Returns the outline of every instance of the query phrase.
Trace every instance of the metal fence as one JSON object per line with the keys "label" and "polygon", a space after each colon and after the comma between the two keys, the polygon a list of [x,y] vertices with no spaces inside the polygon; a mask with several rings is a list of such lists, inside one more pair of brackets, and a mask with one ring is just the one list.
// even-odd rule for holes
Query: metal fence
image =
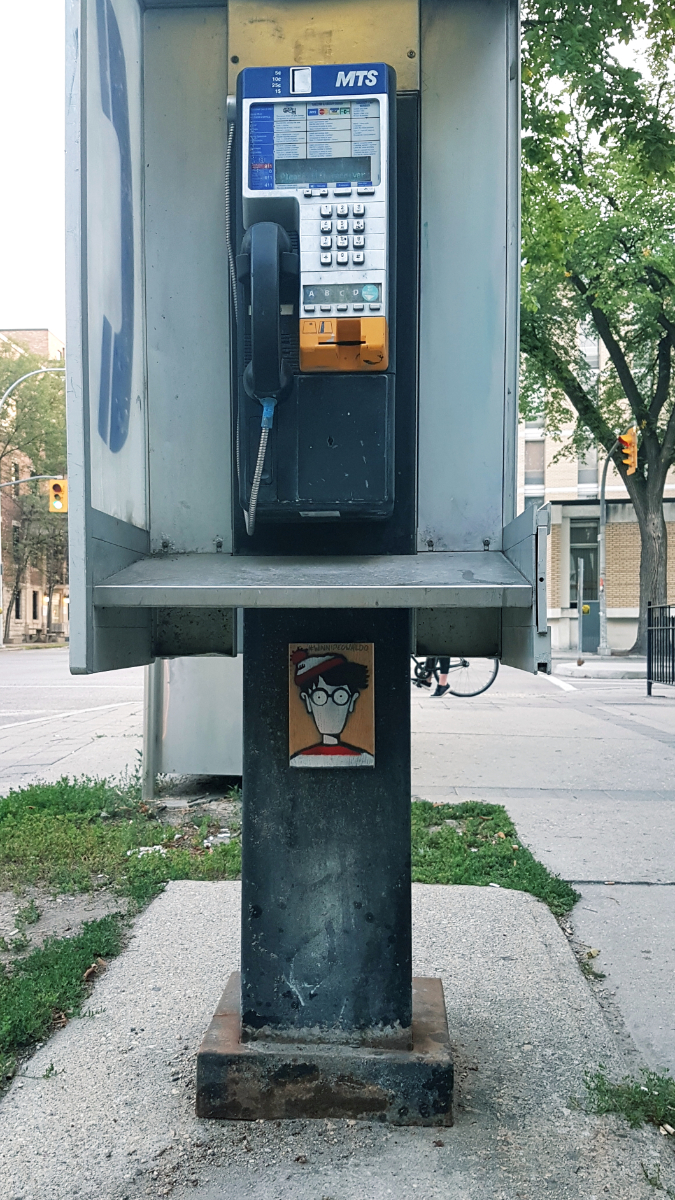
{"label": "metal fence", "polygon": [[647,673],[647,694],[652,695],[652,683],[658,683],[675,685],[675,616],[670,605],[655,605],[648,603]]}

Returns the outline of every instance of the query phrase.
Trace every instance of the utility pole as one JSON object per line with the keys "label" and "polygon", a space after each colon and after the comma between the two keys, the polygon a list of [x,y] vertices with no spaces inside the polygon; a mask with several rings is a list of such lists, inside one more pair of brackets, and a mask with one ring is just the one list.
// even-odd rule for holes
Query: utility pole
{"label": "utility pole", "polygon": [[[65,373],[65,367],[61,368],[43,368],[28,372],[12,383],[6,390],[0,399],[0,415],[6,401],[19,384],[28,378],[42,373]],[[2,559],[2,516],[0,507],[0,649],[4,643],[4,585]],[[0,484],[0,488],[17,484],[27,480],[15,480],[5,484]],[[50,478],[56,476],[40,476],[31,478]]]}
{"label": "utility pole", "polygon": [[600,656],[610,656],[611,652],[608,645],[607,636],[607,617],[605,584],[606,556],[606,482],[608,467],[613,454],[619,444],[617,440],[606,458],[602,473],[600,495],[599,552],[599,614],[600,632],[598,652]]}

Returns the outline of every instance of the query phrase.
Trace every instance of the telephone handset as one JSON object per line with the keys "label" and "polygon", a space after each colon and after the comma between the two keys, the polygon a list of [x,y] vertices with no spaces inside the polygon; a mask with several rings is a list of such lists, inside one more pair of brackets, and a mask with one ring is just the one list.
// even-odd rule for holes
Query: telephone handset
{"label": "telephone handset", "polygon": [[240,501],[251,533],[257,520],[383,519],[393,513],[394,368],[395,74],[386,64],[348,64],[333,66],[246,68],[239,74],[237,96],[237,226],[229,241],[240,249],[236,257],[237,301],[236,374],[238,382],[237,453]]}

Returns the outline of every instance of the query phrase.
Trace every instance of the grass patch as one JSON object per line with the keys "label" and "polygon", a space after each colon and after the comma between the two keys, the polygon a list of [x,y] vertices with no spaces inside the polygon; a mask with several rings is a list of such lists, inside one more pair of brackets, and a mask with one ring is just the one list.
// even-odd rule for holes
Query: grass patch
{"label": "grass patch", "polygon": [[615,1083],[608,1079],[605,1070],[602,1066],[594,1073],[586,1072],[584,1079],[587,1095],[586,1111],[601,1114],[616,1114],[625,1118],[633,1129],[651,1123],[659,1128],[666,1127],[666,1133],[675,1128],[675,1080],[668,1073],[660,1074],[644,1068],[638,1081],[625,1076],[620,1082]]}
{"label": "grass patch", "polygon": [[412,806],[412,879],[417,882],[437,884],[462,884],[484,886],[494,883],[504,888],[528,892],[545,902],[556,916],[561,916],[570,910],[579,898],[579,894],[567,882],[552,874],[520,843],[514,826],[503,806],[474,802],[437,806],[425,801],[413,801]]}
{"label": "grass patch", "polygon": [[207,817],[198,830],[178,832],[173,827],[163,825],[141,800],[136,778],[117,788],[104,780],[79,779],[72,781],[64,778],[55,784],[37,784],[11,793],[0,802],[0,888],[40,885],[59,892],[83,892],[107,885],[141,905],[153,898],[168,881],[176,879],[235,879],[240,875],[241,850],[237,839],[209,850],[202,844],[209,833],[218,828],[218,822]]}
{"label": "grass patch", "polygon": [[25,958],[15,961],[10,968],[0,966],[0,1078],[11,1076],[15,1068],[16,1054],[44,1038],[52,1028],[55,1014],[65,1019],[77,1014],[88,991],[88,983],[84,976],[98,959],[107,960],[120,952],[122,941],[121,916],[113,915],[85,924],[79,934],[71,938],[51,938]]}

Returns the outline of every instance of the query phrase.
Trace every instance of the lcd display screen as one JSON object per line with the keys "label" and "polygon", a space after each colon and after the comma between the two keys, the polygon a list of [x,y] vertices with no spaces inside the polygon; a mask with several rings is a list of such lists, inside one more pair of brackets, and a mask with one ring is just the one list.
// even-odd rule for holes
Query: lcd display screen
{"label": "lcd display screen", "polygon": [[339,304],[370,303],[381,302],[381,285],[372,283],[359,284],[303,285],[303,304]]}
{"label": "lcd display screen", "polygon": [[276,159],[274,164],[275,176],[275,186],[280,187],[291,187],[300,185],[344,183],[348,184],[371,183],[371,156],[357,157],[305,158],[286,159],[282,158]]}

